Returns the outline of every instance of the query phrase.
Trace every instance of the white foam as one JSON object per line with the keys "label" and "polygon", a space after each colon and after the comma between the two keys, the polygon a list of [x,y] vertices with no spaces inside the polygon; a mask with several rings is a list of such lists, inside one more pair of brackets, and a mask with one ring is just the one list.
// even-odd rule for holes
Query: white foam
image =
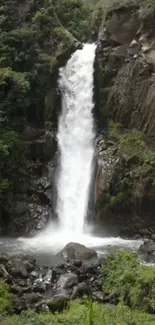
{"label": "white foam", "polygon": [[57,230],[51,226],[51,227],[47,229],[43,232],[33,238],[19,238],[19,241],[21,248],[40,252],[46,252],[56,253],[60,251],[64,246],[70,242],[77,242],[86,246],[90,248],[95,248],[97,252],[103,252],[105,247],[106,251],[108,246],[116,246],[120,247],[129,248],[133,250],[137,250],[139,246],[142,242],[141,240],[126,240],[119,237],[113,237],[105,238],[95,237],[91,235],[87,234],[80,234],[72,232],[66,231],[61,231]]}
{"label": "white foam", "polygon": [[57,181],[58,198],[57,203],[57,212],[61,229],[70,234],[73,232],[76,237],[75,233],[83,234],[85,219],[87,212],[88,199],[92,170],[92,163],[94,152],[94,136],[93,117],[92,110],[94,105],[93,102],[93,73],[94,69],[93,65],[95,56],[96,45],[92,44],[85,44],[83,49],[75,51],[65,67],[60,69],[60,75],[59,84],[62,94],[62,112],[59,120],[58,133],[58,144],[60,152],[60,172]]}

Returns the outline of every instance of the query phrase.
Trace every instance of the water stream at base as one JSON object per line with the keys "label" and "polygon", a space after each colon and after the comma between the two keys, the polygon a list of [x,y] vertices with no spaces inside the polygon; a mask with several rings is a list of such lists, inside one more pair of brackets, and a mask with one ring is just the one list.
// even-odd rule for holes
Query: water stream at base
{"label": "water stream at base", "polygon": [[60,163],[57,184],[58,199],[57,204],[57,212],[59,225],[55,226],[52,224],[34,238],[4,239],[0,239],[0,250],[8,251],[12,254],[17,253],[31,253],[35,255],[44,254],[48,260],[50,255],[57,253],[60,250],[69,242],[78,242],[89,247],[95,248],[97,252],[102,253],[106,252],[111,247],[120,247],[129,248],[134,251],[138,249],[142,241],[124,240],[120,238],[97,238],[84,231],[85,230],[89,192],[90,185],[93,166],[94,146],[95,131],[94,130],[92,109],[93,111],[93,68],[96,48],[95,44],[85,44],[82,50],[77,50],[68,61],[65,67],[60,69],[59,85],[62,95],[62,112],[59,119],[58,136],[57,134],[60,156]]}

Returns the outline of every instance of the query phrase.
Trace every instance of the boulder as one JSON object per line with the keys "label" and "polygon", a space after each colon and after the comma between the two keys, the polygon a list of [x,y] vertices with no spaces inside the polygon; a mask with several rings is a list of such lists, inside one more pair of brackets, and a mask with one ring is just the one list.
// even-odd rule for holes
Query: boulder
{"label": "boulder", "polygon": [[27,279],[28,275],[27,269],[26,268],[24,264],[24,262],[23,264],[20,258],[16,258],[18,259],[14,260],[14,264],[12,268],[11,267],[11,272],[14,277],[21,277],[23,279]]}
{"label": "boulder", "polygon": [[78,260],[75,260],[74,263],[75,267],[81,267],[82,265],[82,261]]}
{"label": "boulder", "polygon": [[88,248],[85,246],[78,243],[74,243],[72,242],[68,244],[64,247],[64,248],[60,253],[63,257],[63,258],[67,259],[84,260],[88,260],[92,258],[96,258],[97,256],[97,252],[96,254],[95,250]]}
{"label": "boulder", "polygon": [[102,291],[94,291],[92,294],[92,298],[96,301],[100,302],[100,303],[104,302],[104,296]]}
{"label": "boulder", "polygon": [[71,298],[72,300],[77,298],[78,297],[82,297],[84,295],[90,296],[91,292],[91,290],[89,286],[86,282],[81,282],[83,283],[80,283],[75,287],[71,296]]}
{"label": "boulder", "polygon": [[140,246],[139,251],[139,253],[142,258],[143,259],[147,262],[155,262],[155,241],[151,239],[149,240],[144,241],[144,243]]}
{"label": "boulder", "polygon": [[78,280],[77,275],[73,273],[67,273],[61,276],[60,277],[57,283],[58,287],[62,288],[63,289],[71,288],[72,287],[77,284]]}
{"label": "boulder", "polygon": [[56,295],[50,299],[46,299],[42,300],[39,302],[35,304],[34,308],[39,311],[50,311],[54,312],[58,311],[59,312],[63,310],[67,305],[69,298],[66,294],[63,293],[61,294]]}
{"label": "boulder", "polygon": [[52,310],[52,312],[59,311],[59,312],[62,311],[67,305],[67,301],[68,303],[69,299],[68,295],[67,295],[63,293],[61,294],[56,295],[49,301],[48,306],[51,312]]}

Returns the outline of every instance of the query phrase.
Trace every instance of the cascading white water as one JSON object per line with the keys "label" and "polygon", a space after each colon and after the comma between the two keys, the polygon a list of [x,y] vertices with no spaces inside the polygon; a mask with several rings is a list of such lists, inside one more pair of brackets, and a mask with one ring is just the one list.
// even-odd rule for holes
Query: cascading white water
{"label": "cascading white water", "polygon": [[67,62],[66,66],[60,69],[59,85],[62,93],[62,112],[59,120],[58,135],[58,141],[60,152],[60,171],[57,184],[58,192],[57,210],[60,226],[64,230],[79,233],[83,233],[85,218],[87,211],[89,188],[91,178],[92,164],[94,149],[93,140],[94,142],[94,133],[92,109],[93,109],[93,66],[96,48],[95,44],[86,44],[82,49],[78,50],[72,55],[71,59]]}

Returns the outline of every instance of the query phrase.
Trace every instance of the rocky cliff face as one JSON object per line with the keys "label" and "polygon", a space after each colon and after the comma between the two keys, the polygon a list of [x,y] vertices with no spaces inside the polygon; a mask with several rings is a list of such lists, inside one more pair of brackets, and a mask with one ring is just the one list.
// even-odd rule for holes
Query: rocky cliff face
{"label": "rocky cliff face", "polygon": [[154,186],[155,167],[154,152],[154,140],[155,130],[154,126],[155,102],[155,93],[154,89],[155,85],[154,71],[155,67],[155,52],[154,47],[155,31],[153,23],[154,10],[151,17],[141,18],[139,8],[134,7],[121,7],[115,10],[111,10],[104,21],[101,25],[99,33],[99,43],[97,56],[98,68],[98,82],[100,89],[100,113],[104,119],[109,120],[109,126],[107,130],[107,137],[99,143],[99,147],[98,172],[96,180],[96,209],[97,215],[96,220],[101,222],[106,233],[120,234],[127,236],[131,236],[136,234],[147,235],[155,230],[154,211],[155,213]]}
{"label": "rocky cliff face", "polygon": [[153,23],[153,19],[147,18],[143,19],[139,17],[139,11],[134,8],[120,8],[111,12],[110,12],[105,23],[100,27],[99,38],[99,58],[101,66],[101,70],[100,81],[104,83],[101,85],[105,88],[110,87],[110,91],[108,91],[107,102],[106,107],[101,106],[104,111],[106,109],[106,114],[115,121],[123,124],[124,127],[129,128],[135,128],[144,132],[148,139],[153,140],[154,134],[154,106],[155,97],[154,86],[155,48],[155,31]]}

